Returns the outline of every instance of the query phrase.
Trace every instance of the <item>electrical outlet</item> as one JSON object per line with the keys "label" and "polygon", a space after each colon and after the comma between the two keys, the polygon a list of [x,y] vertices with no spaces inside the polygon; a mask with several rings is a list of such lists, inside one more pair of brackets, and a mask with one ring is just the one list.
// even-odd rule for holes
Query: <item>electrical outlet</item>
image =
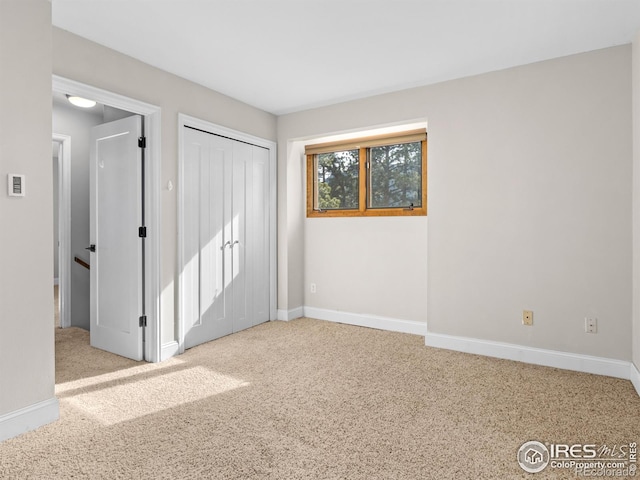
{"label": "electrical outlet", "polygon": [[315,283],[311,283],[310,286],[310,292],[314,294],[317,292],[317,287]]}
{"label": "electrical outlet", "polygon": [[525,310],[523,310],[522,320],[522,324],[528,326],[532,326],[533,324],[533,311]]}
{"label": "electrical outlet", "polygon": [[585,332],[588,333],[597,333],[597,318],[592,318],[586,317],[585,320]]}

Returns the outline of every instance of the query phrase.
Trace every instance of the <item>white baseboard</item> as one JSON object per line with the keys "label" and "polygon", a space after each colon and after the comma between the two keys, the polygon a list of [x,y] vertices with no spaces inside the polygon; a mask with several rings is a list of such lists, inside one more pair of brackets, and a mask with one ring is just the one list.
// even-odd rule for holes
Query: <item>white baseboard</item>
{"label": "white baseboard", "polygon": [[433,347],[511,360],[581,372],[608,376],[630,380],[640,396],[640,371],[633,363],[614,359],[550,350],[492,341],[427,332],[427,323],[371,315],[359,314],[309,307],[300,307],[292,310],[277,310],[277,320],[288,321],[305,316],[316,319],[365,327],[425,336],[425,345]]}
{"label": "white baseboard", "polygon": [[312,307],[304,307],[304,316],[327,321],[371,328],[390,331],[420,335],[424,336],[427,332],[427,328],[426,323],[364,314],[360,314],[329,310]]}
{"label": "white baseboard", "polygon": [[599,357],[549,350],[524,346],[442,334],[428,333],[425,337],[425,345],[433,347],[499,358],[552,367],[625,379],[630,380],[630,363],[624,361]]}
{"label": "white baseboard", "polygon": [[640,395],[640,372],[637,367],[634,363],[631,363],[630,368],[630,379],[638,395]]}
{"label": "white baseboard", "polygon": [[56,397],[0,416],[0,442],[38,428],[49,423],[51,423],[59,419],[59,403]]}
{"label": "white baseboard", "polygon": [[284,321],[289,321],[294,319],[304,317],[304,307],[299,307],[289,310],[285,310],[277,309],[277,320]]}
{"label": "white baseboard", "polygon": [[179,344],[176,340],[162,345],[161,350],[161,357],[160,361],[164,361],[174,356],[178,355],[179,351]]}

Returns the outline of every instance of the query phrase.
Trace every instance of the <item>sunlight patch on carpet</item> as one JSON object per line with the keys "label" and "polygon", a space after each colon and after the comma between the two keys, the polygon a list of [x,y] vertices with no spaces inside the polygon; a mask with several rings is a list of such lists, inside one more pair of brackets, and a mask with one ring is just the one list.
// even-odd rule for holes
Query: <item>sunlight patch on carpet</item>
{"label": "sunlight patch on carpet", "polygon": [[106,426],[113,425],[174,408],[250,385],[248,382],[198,366],[182,370],[170,372],[132,382],[120,384],[83,393],[80,392],[60,400],[84,412]]}
{"label": "sunlight patch on carpet", "polygon": [[55,390],[55,395],[63,395],[74,390],[79,389],[96,386],[109,382],[125,379],[129,379],[134,376],[141,375],[147,375],[155,371],[168,369],[172,369],[185,364],[186,362],[174,357],[164,362],[158,363],[146,363],[130,368],[119,368],[113,372],[105,373],[100,375],[90,376],[67,382],[56,383]]}

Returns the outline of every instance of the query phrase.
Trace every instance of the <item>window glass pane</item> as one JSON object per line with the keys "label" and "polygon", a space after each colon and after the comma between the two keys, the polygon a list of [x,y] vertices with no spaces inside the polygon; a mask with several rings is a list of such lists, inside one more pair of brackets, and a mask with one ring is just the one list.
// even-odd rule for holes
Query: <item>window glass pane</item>
{"label": "window glass pane", "polygon": [[369,208],[379,208],[408,207],[412,205],[416,207],[421,207],[422,193],[421,189],[422,161],[421,142],[399,144],[369,148],[370,161],[370,176],[369,180],[370,190],[368,194]]}
{"label": "window glass pane", "polygon": [[316,155],[317,186],[316,197],[316,207],[321,210],[342,209],[358,209],[359,197],[359,149],[349,150]]}

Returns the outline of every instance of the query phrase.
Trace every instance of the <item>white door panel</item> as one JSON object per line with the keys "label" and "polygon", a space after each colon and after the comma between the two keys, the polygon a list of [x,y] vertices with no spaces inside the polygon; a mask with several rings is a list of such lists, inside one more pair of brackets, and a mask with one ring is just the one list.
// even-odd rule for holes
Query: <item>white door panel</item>
{"label": "white door panel", "polygon": [[268,321],[270,308],[269,295],[270,288],[269,283],[269,203],[263,200],[270,196],[269,181],[269,150],[256,147],[253,152],[251,187],[252,194],[251,198],[252,206],[250,210],[252,217],[248,223],[251,227],[251,250],[253,254],[251,259],[247,264],[251,270],[250,278],[252,278],[250,295],[252,299],[254,324],[262,323]]}
{"label": "white door panel", "polygon": [[246,187],[247,169],[250,165],[251,159],[251,145],[239,142],[233,142],[232,204],[232,212],[231,216],[232,230],[232,246],[231,250],[233,258],[232,264],[233,298],[233,331],[236,332],[248,328],[252,325],[251,319],[247,318],[246,261],[246,226],[247,222],[246,197],[251,192]]}
{"label": "white door panel", "polygon": [[183,257],[182,306],[185,344],[186,348],[250,327],[269,320],[269,187],[268,150],[245,143],[184,127],[183,166]]}
{"label": "white door panel", "polygon": [[200,132],[202,136],[207,138],[212,148],[216,153],[211,160],[223,168],[218,170],[223,175],[208,187],[219,192],[215,202],[215,206],[221,214],[222,232],[222,244],[221,248],[222,256],[221,265],[218,269],[224,291],[222,298],[222,306],[216,321],[226,325],[220,334],[207,337],[207,341],[233,332],[232,312],[233,304],[232,292],[233,268],[232,244],[233,240],[233,227],[230,220],[232,216],[232,202],[229,194],[232,188],[233,154],[233,142],[229,139]]}
{"label": "white door panel", "polygon": [[[183,201],[185,238],[191,240],[183,243],[184,268],[181,275],[184,289],[188,291],[199,291],[199,274],[200,268],[199,243],[192,240],[199,239],[200,198],[199,200],[200,159],[202,154],[202,145],[196,142],[190,142],[185,145],[187,157],[194,160],[184,163],[184,184]],[[199,296],[192,295],[183,300],[182,310],[185,327],[189,330],[200,323],[200,313]]]}
{"label": "white door panel", "polygon": [[92,128],[90,175],[91,200],[90,243],[95,246],[95,252],[91,252],[90,291],[90,337],[92,346],[136,360],[142,360],[142,330],[139,326],[139,320],[142,310],[142,242],[138,235],[138,227],[142,225],[142,154],[137,142],[142,133],[141,119],[138,115]]}
{"label": "white door panel", "polygon": [[221,206],[224,198],[224,164],[226,152],[224,148],[211,148],[207,146],[202,149],[204,153],[200,158],[200,212],[199,225],[200,229],[198,246],[200,253],[200,285],[199,290],[201,319],[198,327],[199,331],[194,333],[197,338],[213,336],[219,337],[231,333],[231,328],[225,321],[229,293],[224,283],[225,240],[224,233],[224,218]]}

